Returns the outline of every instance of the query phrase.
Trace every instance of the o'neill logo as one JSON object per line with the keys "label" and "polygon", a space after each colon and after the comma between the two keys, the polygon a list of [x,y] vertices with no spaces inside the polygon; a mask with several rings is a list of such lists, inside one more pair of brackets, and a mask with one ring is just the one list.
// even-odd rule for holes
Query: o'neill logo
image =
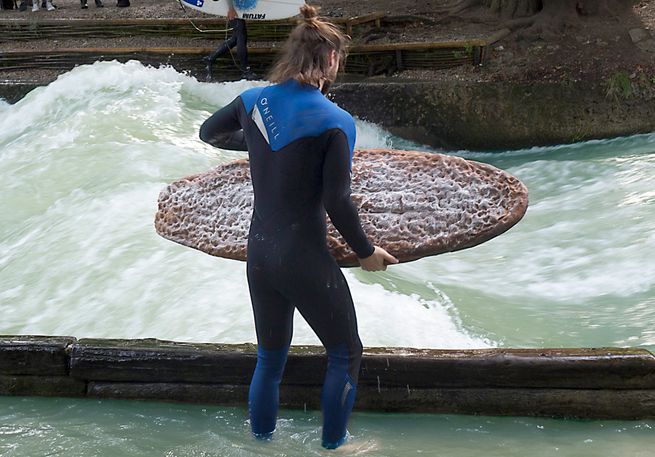
{"label": "o'neill logo", "polygon": [[262,20],[266,18],[266,14],[264,13],[243,13],[242,16],[243,19],[251,19]]}

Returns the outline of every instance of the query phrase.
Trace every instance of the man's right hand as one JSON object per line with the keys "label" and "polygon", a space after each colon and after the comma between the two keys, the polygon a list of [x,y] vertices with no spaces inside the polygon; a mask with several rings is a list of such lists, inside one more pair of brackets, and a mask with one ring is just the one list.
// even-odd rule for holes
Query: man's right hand
{"label": "man's right hand", "polygon": [[363,259],[361,258],[357,258],[363,270],[368,271],[385,271],[388,264],[397,264],[399,261],[385,250],[379,246],[375,246],[373,254]]}
{"label": "man's right hand", "polygon": [[229,21],[236,19],[238,15],[235,9],[233,7],[228,10],[228,12],[227,17]]}

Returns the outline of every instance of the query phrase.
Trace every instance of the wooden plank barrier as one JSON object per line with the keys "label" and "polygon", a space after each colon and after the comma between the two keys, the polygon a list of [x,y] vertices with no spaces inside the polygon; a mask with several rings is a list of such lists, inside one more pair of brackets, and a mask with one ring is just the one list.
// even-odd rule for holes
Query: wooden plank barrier
{"label": "wooden plank barrier", "polygon": [[[192,23],[187,19],[134,19],[96,20],[81,19],[63,20],[48,20],[0,19],[0,42],[47,40],[84,37],[101,38],[127,37],[136,35],[189,37],[193,40],[223,40],[226,36],[226,21],[221,18],[195,18]],[[486,41],[481,39],[468,40],[422,42],[416,43],[391,43],[367,45],[355,45],[351,47],[345,69],[347,73],[369,76],[380,74],[391,74],[399,70],[410,69],[443,69],[466,64],[480,64],[484,61]],[[205,56],[214,50],[206,47],[191,48],[118,48],[112,49],[66,48],[32,51],[13,51],[0,53],[0,70],[26,70],[40,68],[68,71],[76,65],[91,63],[98,60],[116,59],[122,61],[137,59],[148,65],[171,65],[181,71],[204,74],[204,65],[198,60],[193,60],[192,55]],[[253,21],[249,26],[249,39],[251,43],[280,41],[285,39],[297,23],[297,19],[276,21]],[[351,35],[357,35],[354,29],[360,26],[380,28],[388,17],[383,13],[377,12],[363,16],[344,18],[328,18]],[[269,47],[249,47],[251,66],[257,72],[265,75],[279,49],[274,43]],[[223,80],[240,76],[240,71],[232,58],[220,58],[214,67]]]}
{"label": "wooden plank barrier", "polygon": [[[444,350],[399,348],[368,348],[365,352],[361,368],[356,408],[380,411],[623,419],[655,418],[655,356],[647,350],[617,348]],[[154,339],[124,340],[37,336],[1,336],[0,341],[0,395],[24,395],[111,398],[246,405],[248,386],[256,361],[256,347],[251,344],[236,345],[163,341]],[[318,408],[326,361],[322,347],[296,346],[291,349],[281,388],[281,406],[289,408]]]}
{"label": "wooden plank barrier", "polygon": [[[204,74],[205,65],[201,59],[212,52],[213,48],[142,48],[66,48],[43,50],[10,51],[0,52],[0,70],[21,70],[43,68],[62,70],[69,70],[78,65],[91,63],[104,60],[117,60],[123,62],[133,59],[138,60],[147,65],[170,65],[180,71],[190,71],[196,74]],[[477,39],[467,41],[400,43],[350,46],[345,66],[346,73],[370,76],[383,73],[390,74],[399,69],[449,68],[454,66],[474,63],[475,51],[485,43]],[[265,47],[249,47],[250,64],[255,72],[265,74],[280,49]],[[215,74],[227,79],[241,76],[235,58],[223,57],[214,64]]]}

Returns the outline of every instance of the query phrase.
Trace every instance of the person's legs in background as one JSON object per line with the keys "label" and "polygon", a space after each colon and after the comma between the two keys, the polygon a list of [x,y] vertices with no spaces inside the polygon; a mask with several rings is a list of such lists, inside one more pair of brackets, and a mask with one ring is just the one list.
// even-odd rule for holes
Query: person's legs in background
{"label": "person's legs in background", "polygon": [[206,68],[207,72],[206,77],[206,81],[211,81],[213,77],[213,65],[217,58],[230,51],[233,47],[237,46],[237,56],[239,63],[242,79],[255,80],[259,78],[251,69],[248,62],[247,39],[247,28],[245,20],[237,18],[229,22],[228,25],[232,30],[232,34],[230,38],[223,42],[205,59],[207,62]]}
{"label": "person's legs in background", "polygon": [[250,68],[248,59],[247,40],[247,28],[246,21],[242,19],[235,19],[234,28],[234,36],[236,36],[237,56],[240,64],[241,74],[242,78],[248,80],[255,80],[259,78]]}

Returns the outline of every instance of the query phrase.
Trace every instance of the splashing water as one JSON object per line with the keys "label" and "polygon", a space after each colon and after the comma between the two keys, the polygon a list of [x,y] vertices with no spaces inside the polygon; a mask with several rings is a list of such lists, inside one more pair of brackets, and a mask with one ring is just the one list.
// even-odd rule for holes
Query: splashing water
{"label": "splashing water", "polygon": [[[5,310],[4,333],[64,334],[100,337],[154,337],[179,340],[232,342],[255,341],[243,263],[209,257],[157,237],[152,226],[158,193],[168,182],[245,155],[241,153],[215,149],[198,140],[198,127],[213,111],[226,104],[252,83],[202,84],[171,69],[152,69],[135,62],[124,64],[106,62],[78,68],[46,87],[37,89],[3,113],[11,128],[1,133],[2,152],[1,174],[10,178],[0,199],[1,215],[0,268],[9,273],[0,278],[0,305]],[[362,337],[367,346],[386,345],[438,347],[478,347],[490,344],[485,339],[465,332],[451,303],[429,290],[408,293],[357,280],[359,272],[346,271],[358,308]],[[359,147],[387,147],[394,140],[377,126],[359,123]],[[319,343],[300,318],[293,343]]]}

